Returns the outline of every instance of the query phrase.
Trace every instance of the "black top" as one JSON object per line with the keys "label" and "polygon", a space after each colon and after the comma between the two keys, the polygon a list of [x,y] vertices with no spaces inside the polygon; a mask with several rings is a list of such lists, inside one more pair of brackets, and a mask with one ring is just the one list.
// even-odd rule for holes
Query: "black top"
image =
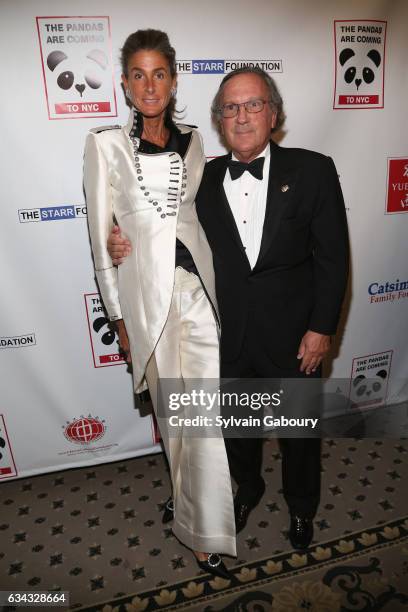
{"label": "black top", "polygon": [[[170,119],[166,118],[165,124],[169,131],[169,138],[165,147],[161,147],[144,139],[140,138],[143,129],[143,118],[139,114],[138,127],[136,135],[140,139],[139,152],[145,154],[154,154],[166,152],[177,152],[183,158],[186,153],[191,137],[191,132],[183,135],[174,122]],[[183,268],[188,271],[198,275],[198,272],[190,252],[184,244],[176,237],[175,266]]]}

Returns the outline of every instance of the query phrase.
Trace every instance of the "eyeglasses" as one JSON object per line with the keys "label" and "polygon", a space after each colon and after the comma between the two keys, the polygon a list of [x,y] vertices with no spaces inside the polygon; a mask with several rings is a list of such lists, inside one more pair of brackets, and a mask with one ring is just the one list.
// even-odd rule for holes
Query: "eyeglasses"
{"label": "eyeglasses", "polygon": [[242,103],[229,103],[224,105],[217,110],[220,115],[225,118],[230,118],[234,117],[238,114],[240,106],[243,106],[248,113],[258,113],[262,111],[266,103],[270,103],[270,100],[257,99],[253,99]]}

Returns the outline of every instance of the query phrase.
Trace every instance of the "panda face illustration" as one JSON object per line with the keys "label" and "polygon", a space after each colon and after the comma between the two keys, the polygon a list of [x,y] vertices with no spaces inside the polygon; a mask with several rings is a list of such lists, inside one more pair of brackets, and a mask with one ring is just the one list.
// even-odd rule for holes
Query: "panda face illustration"
{"label": "panda face illustration", "polygon": [[363,375],[360,375],[354,378],[352,385],[352,399],[355,403],[360,405],[367,404],[373,404],[381,401],[385,399],[385,382],[387,377],[387,373],[384,369],[377,372],[373,378],[367,378]]}
{"label": "panda face illustration", "polygon": [[93,323],[93,328],[96,333],[100,333],[100,337],[101,341],[104,345],[109,346],[114,343],[115,339],[117,338],[115,326],[109,321],[110,320],[103,316],[95,319]]}
{"label": "panda face illustration", "polygon": [[363,86],[368,86],[372,84],[376,77],[378,69],[381,63],[381,54],[375,49],[370,50],[366,55],[359,60],[354,50],[350,48],[344,48],[339,55],[339,62],[343,69],[343,77],[344,81],[350,88],[359,90],[361,86],[363,90],[368,88]]}
{"label": "panda face illustration", "polygon": [[70,62],[70,58],[62,50],[57,50],[50,53],[47,57],[47,65],[50,71],[54,73],[57,87],[62,91],[76,90],[82,97],[87,87],[93,90],[99,89],[102,85],[108,63],[106,55],[99,49],[94,49],[87,53],[85,62],[81,63],[79,71],[78,68],[78,62]]}

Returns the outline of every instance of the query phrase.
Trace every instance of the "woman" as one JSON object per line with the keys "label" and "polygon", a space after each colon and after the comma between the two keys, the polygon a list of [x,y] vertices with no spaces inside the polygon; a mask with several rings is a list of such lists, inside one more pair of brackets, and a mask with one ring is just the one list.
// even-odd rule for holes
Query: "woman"
{"label": "woman", "polygon": [[[131,354],[135,392],[141,391],[145,377],[157,412],[158,405],[157,378],[179,379],[187,390],[190,379],[214,379],[219,377],[218,338],[214,276],[211,251],[196,215],[194,200],[201,178],[205,161],[200,134],[189,126],[174,124],[172,117],[175,105],[176,82],[175,53],[165,33],[150,29],[138,31],[128,37],[122,50],[122,81],[132,108],[127,126],[95,129],[88,135],[85,152],[84,183],[87,200],[89,226],[97,279],[105,307],[111,320],[117,321],[120,345]],[[173,531],[180,541],[193,550],[200,568],[228,579],[229,574],[218,553],[236,556],[235,527],[230,477],[224,442],[221,434],[214,438],[173,437],[169,432],[168,420],[158,418],[171,473],[175,509]],[[113,265],[105,246],[115,219],[134,245],[132,253],[118,270]]]}

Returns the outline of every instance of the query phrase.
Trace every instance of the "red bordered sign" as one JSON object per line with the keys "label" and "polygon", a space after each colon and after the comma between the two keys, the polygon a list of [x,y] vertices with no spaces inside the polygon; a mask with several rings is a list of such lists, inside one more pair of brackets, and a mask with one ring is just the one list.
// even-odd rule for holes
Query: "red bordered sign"
{"label": "red bordered sign", "polygon": [[119,352],[118,337],[115,327],[106,316],[99,293],[90,293],[84,295],[91,346],[94,365],[95,368],[119,365],[125,365],[124,357]]}
{"label": "red bordered sign", "polygon": [[353,109],[384,108],[384,100],[385,48],[387,22],[376,20],[335,20],[334,26],[335,74],[334,109]]}
{"label": "red bordered sign", "polygon": [[382,352],[353,358],[351,375],[350,380],[350,398],[352,407],[371,408],[382,404],[386,401],[388,390],[388,386],[391,370],[393,350],[389,350]]}
{"label": "red bordered sign", "polygon": [[0,413],[0,480],[12,477],[16,477],[18,475],[9,438],[6,427],[4,416]]}
{"label": "red bordered sign", "polygon": [[402,158],[388,158],[387,181],[386,214],[404,213],[408,213],[408,157]]}
{"label": "red bordered sign", "polygon": [[117,116],[117,108],[112,57],[110,21],[108,16],[49,16],[36,18],[42,64],[42,68],[49,119],[63,119]]}

